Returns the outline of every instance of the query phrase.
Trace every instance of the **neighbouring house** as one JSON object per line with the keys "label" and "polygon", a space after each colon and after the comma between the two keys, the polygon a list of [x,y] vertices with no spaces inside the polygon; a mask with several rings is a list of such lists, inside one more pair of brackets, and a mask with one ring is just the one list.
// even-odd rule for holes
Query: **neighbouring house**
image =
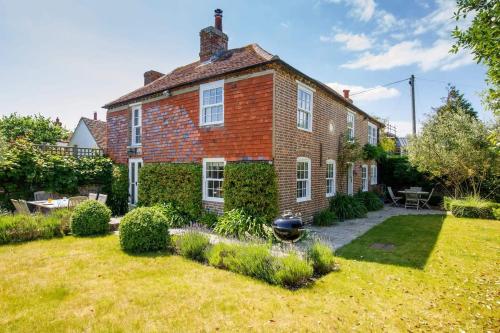
{"label": "neighbouring house", "polygon": [[132,205],[137,199],[137,172],[143,164],[163,162],[185,163],[192,162],[203,164],[203,204],[206,209],[222,211],[224,200],[221,189],[224,180],[222,171],[225,164],[240,161],[266,161],[274,165],[278,178],[279,205],[280,211],[288,209],[301,213],[308,220],[315,212],[328,206],[328,199],[338,191],[351,194],[377,184],[377,166],[375,161],[360,161],[343,166],[336,165],[340,139],[346,135],[357,139],[361,145],[368,143],[377,144],[379,131],[383,124],[353,104],[346,89],[343,96],[317,80],[306,75],[255,44],[228,50],[228,37],[222,30],[222,10],[215,10],[215,25],[201,30],[199,60],[178,68],[167,74],[151,71],[144,73],[144,86],[137,89],[105,105],[107,112],[107,153],[116,162],[129,164]]}
{"label": "neighbouring house", "polygon": [[106,135],[107,127],[106,122],[97,119],[97,112],[94,112],[94,117],[91,119],[84,117],[81,118],[72,135],[68,144],[68,146],[76,146],[80,148],[86,148],[101,149],[106,152],[107,142]]}

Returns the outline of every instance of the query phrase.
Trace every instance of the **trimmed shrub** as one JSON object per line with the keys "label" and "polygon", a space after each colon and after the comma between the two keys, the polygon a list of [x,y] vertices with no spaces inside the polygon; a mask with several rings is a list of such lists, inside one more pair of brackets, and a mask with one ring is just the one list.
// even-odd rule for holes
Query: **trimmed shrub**
{"label": "trimmed shrub", "polygon": [[224,210],[229,211],[235,209],[241,209],[249,215],[261,218],[270,223],[278,214],[278,189],[276,172],[273,165],[263,162],[242,162],[238,163],[228,163],[224,169],[224,182],[223,186],[224,194]]}
{"label": "trimmed shrub", "polygon": [[493,208],[492,212],[493,216],[496,220],[500,220],[500,208]]}
{"label": "trimmed shrub", "polygon": [[75,207],[71,216],[71,230],[74,235],[81,236],[104,234],[109,231],[109,224],[111,216],[111,210],[101,203],[95,200],[86,200]]}
{"label": "trimmed shrub", "polygon": [[199,220],[199,223],[210,229],[213,229],[217,223],[218,219],[218,215],[214,213],[204,211]]}
{"label": "trimmed shrub", "polygon": [[125,215],[121,222],[119,227],[120,243],[123,250],[129,252],[136,253],[161,250],[165,250],[170,244],[170,238],[167,218],[157,209],[144,207],[140,207],[133,210]]}
{"label": "trimmed shrub", "polygon": [[311,264],[305,260],[301,259],[297,254],[293,253],[283,257],[277,259],[277,267],[274,278],[277,284],[285,287],[292,288],[297,288],[306,284],[307,284],[313,275],[313,268]]}
{"label": "trimmed shrub", "polygon": [[139,205],[152,206],[155,204],[169,202],[173,204],[181,212],[187,216],[192,220],[196,219],[201,215],[202,209],[202,166],[198,164],[186,163],[154,163],[150,164],[145,164],[141,169],[139,177],[140,186],[139,189]]}
{"label": "trimmed shrub", "polygon": [[384,206],[382,201],[376,193],[372,192],[358,192],[355,196],[355,198],[362,202],[368,211],[376,211],[382,209]]}
{"label": "trimmed shrub", "polygon": [[224,236],[232,236],[240,239],[244,239],[252,236],[262,238],[269,239],[272,235],[272,231],[270,227],[266,225],[263,218],[253,217],[247,214],[241,209],[234,209],[224,213],[218,220],[214,230],[217,233]]}
{"label": "trimmed shrub", "polygon": [[315,275],[323,275],[335,270],[336,266],[334,258],[334,254],[330,247],[319,242],[315,242],[307,251],[307,258],[312,264],[314,271]]}
{"label": "trimmed shrub", "polygon": [[111,209],[113,216],[120,216],[126,214],[128,211],[129,182],[128,175],[128,169],[126,165],[113,165],[112,177],[109,187],[104,189],[104,193],[108,193],[108,197],[106,202],[107,206]]}
{"label": "trimmed shrub", "polygon": [[452,215],[456,217],[476,218],[487,219],[495,219],[494,209],[500,208],[500,204],[480,199],[479,198],[469,197],[469,198],[458,200],[459,199],[453,200],[449,203],[451,210]]}
{"label": "trimmed shrub", "polygon": [[367,210],[363,203],[361,202],[353,196],[346,195],[338,192],[335,196],[330,199],[330,210],[332,210],[340,220],[359,218],[366,216]]}
{"label": "trimmed shrub", "polygon": [[11,243],[29,241],[39,239],[47,239],[55,237],[62,237],[63,233],[60,220],[57,218],[52,216],[34,215],[5,215],[0,217],[0,244],[4,244]]}
{"label": "trimmed shrub", "polygon": [[172,203],[164,203],[160,204],[157,204],[152,207],[161,212],[167,219],[170,228],[179,228],[189,224],[190,220],[188,216],[182,212]]}
{"label": "trimmed shrub", "polygon": [[328,209],[326,209],[316,213],[313,218],[313,225],[320,226],[329,226],[334,224],[336,220],[337,217],[336,217],[335,213],[334,213]]}
{"label": "trimmed shrub", "polygon": [[181,255],[186,258],[200,262],[205,262],[205,252],[209,246],[210,242],[208,237],[200,233],[196,232],[189,232],[180,236],[175,239],[175,243],[176,251]]}

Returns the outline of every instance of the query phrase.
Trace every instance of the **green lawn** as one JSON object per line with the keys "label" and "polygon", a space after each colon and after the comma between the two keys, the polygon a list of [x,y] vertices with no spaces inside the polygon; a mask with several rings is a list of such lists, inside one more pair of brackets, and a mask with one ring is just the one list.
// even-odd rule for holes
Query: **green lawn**
{"label": "green lawn", "polygon": [[[323,277],[310,287],[296,291],[290,291],[229,272],[201,265],[176,256],[163,255],[131,256],[120,251],[118,237],[114,235],[94,238],[64,238],[0,247],[0,331],[12,332],[57,331],[148,331],[311,331],[412,331],[496,331],[500,325],[499,298],[499,276],[500,222],[435,216],[410,216],[390,219],[339,251],[341,270]],[[371,249],[373,243],[395,244],[393,251]]]}

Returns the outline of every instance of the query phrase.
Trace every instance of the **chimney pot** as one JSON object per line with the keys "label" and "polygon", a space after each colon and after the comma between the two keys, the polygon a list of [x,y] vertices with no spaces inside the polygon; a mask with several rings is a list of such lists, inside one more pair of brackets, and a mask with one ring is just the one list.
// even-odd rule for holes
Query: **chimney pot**
{"label": "chimney pot", "polygon": [[214,14],[215,12],[215,22],[214,27],[220,31],[222,31],[222,14],[224,12],[220,9],[215,9]]}
{"label": "chimney pot", "polygon": [[350,99],[349,96],[350,90],[346,89],[344,89],[343,92],[344,98],[349,99]]}
{"label": "chimney pot", "polygon": [[94,120],[97,120],[97,112],[94,112]]}

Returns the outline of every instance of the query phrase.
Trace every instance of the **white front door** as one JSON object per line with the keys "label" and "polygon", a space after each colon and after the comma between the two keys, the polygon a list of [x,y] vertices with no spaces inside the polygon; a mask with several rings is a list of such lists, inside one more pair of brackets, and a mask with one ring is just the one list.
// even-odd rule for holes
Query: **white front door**
{"label": "white front door", "polygon": [[139,173],[140,170],[143,164],[143,160],[140,158],[132,158],[134,159],[129,159],[129,200],[130,204],[134,205],[137,204],[138,199]]}
{"label": "white front door", "polygon": [[354,164],[350,163],[348,165],[347,175],[348,179],[348,187],[347,192],[348,190],[348,195],[353,195],[354,189],[353,178],[353,165]]}

